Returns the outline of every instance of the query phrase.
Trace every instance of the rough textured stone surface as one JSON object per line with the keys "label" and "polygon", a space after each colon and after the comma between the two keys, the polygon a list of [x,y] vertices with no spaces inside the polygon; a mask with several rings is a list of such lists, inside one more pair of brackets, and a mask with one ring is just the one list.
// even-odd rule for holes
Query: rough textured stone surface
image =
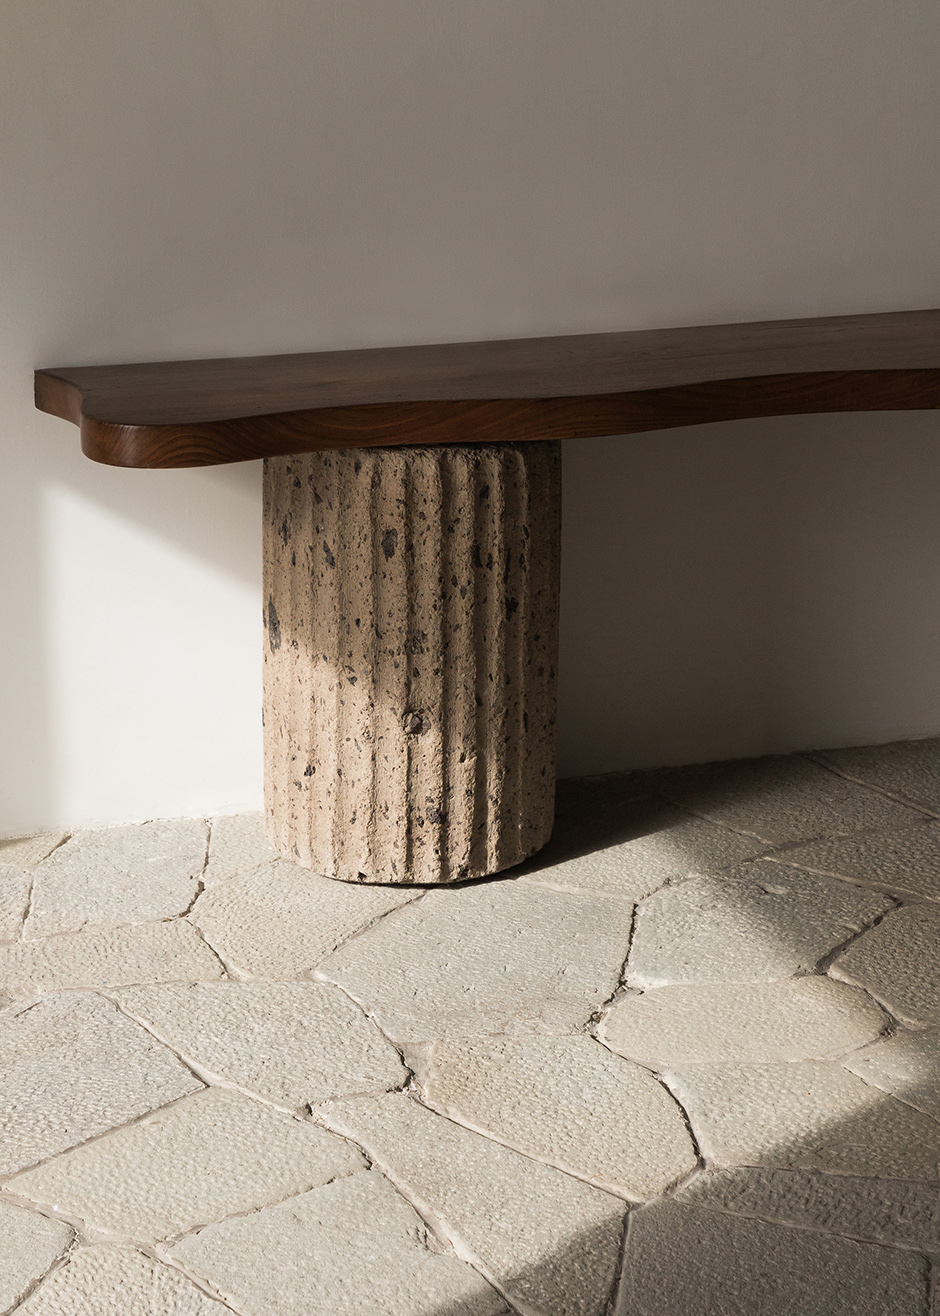
{"label": "rough textured stone surface", "polygon": [[622,1310],[625,1316],[926,1316],[927,1268],[925,1260],[915,1254],[733,1217],[665,1200],[639,1211],[631,1218],[625,1268]]}
{"label": "rough textured stone surface", "polygon": [[830,764],[840,772],[888,792],[902,797],[936,813],[940,813],[940,738],[853,748],[828,751],[814,756],[822,762]]}
{"label": "rough textured stone surface", "polygon": [[868,1085],[837,1064],[810,1062],[731,1068],[696,1067],[668,1076],[669,1085],[689,1114],[706,1162],[718,1169],[737,1164],[811,1170],[857,1176],[935,1180],[940,1176],[940,1123]]}
{"label": "rough textured stone surface", "polygon": [[74,1232],[68,1225],[0,1200],[0,1311],[6,1312],[49,1268],[70,1247]]}
{"label": "rough textured stone surface", "polygon": [[247,873],[278,858],[278,855],[265,836],[263,812],[241,814],[217,817],[210,820],[210,833],[208,861],[202,878],[207,886]]}
{"label": "rough textured stone surface", "polygon": [[831,839],[814,843],[785,852],[787,862],[886,890],[902,899],[910,895],[940,901],[940,823],[932,822],[894,831]]}
{"label": "rough textured stone surface", "polygon": [[671,983],[781,978],[815,968],[820,959],[891,906],[890,898],[833,879],[762,860],[718,876],[691,880],[652,895],[638,910],[636,928],[629,964],[630,980],[639,986],[652,987]]}
{"label": "rough textured stone surface", "polygon": [[339,989],[318,983],[231,982],[207,984],[170,984],[124,989],[115,994],[127,1011],[145,1021],[176,1050],[214,1074],[294,1108],[343,1095],[382,1091],[402,1085],[407,1075],[398,1054],[377,1029]]}
{"label": "rough textured stone surface", "polygon": [[407,1041],[495,1033],[575,1032],[615,989],[628,945],[632,906],[618,898],[563,892],[510,880],[455,891],[435,891],[348,944],[322,964],[317,975],[340,984],[368,1008],[388,1035]]}
{"label": "rough textured stone surface", "polygon": [[54,1203],[64,1214],[82,1219],[88,1227],[136,1241],[161,1240],[235,1213],[252,1210],[363,1167],[360,1153],[333,1135],[234,1092],[210,1089],[158,1112],[137,1123],[12,1178],[9,1190],[36,1203]]}
{"label": "rough textured stone surface", "polygon": [[35,864],[50,854],[69,837],[69,833],[62,831],[50,833],[36,834],[18,837],[0,838],[0,865],[7,865],[23,867]]}
{"label": "rough textured stone surface", "polygon": [[902,826],[924,816],[916,810],[832,773],[813,761],[797,756],[716,763],[651,774],[650,781],[668,798],[695,813],[751,833],[774,845],[825,835],[851,832],[876,827]]}
{"label": "rough textured stone surface", "polygon": [[194,900],[206,858],[207,825],[199,819],[175,819],[78,833],[36,867],[33,895],[25,932],[26,938],[39,938],[62,932],[76,931],[90,925],[139,923],[181,914]]}
{"label": "rough textured stone surface", "polygon": [[53,995],[0,1023],[0,1174],[7,1174],[44,1159],[200,1088],[200,1082],[169,1052],[111,1004],[93,995]]}
{"label": "rough textured stone surface", "polygon": [[699,819],[663,803],[639,800],[624,808],[620,821],[620,841],[583,853],[553,860],[552,843],[530,864],[525,879],[561,888],[597,890],[639,901],[669,881],[695,874],[711,873],[743,862],[768,849],[762,842]]}
{"label": "rough textured stone surface", "polygon": [[193,928],[184,921],[87,930],[60,935],[41,942],[26,942],[0,946],[0,989],[14,995],[32,991],[194,979],[209,980],[222,977],[223,969],[217,958]]}
{"label": "rough textured stone surface", "polygon": [[821,977],[812,976],[779,981],[734,983],[711,982],[662,987],[622,998],[613,1005],[598,1029],[598,1036],[611,1050],[657,1070],[701,1063],[745,1064],[818,1058],[855,1049],[877,1038],[887,1023],[886,1016],[866,994]]}
{"label": "rough textured stone surface", "polygon": [[844,1061],[845,1067],[872,1085],[895,1096],[940,1121],[940,1032],[916,1032],[901,1032]]}
{"label": "rough textured stone surface", "polygon": [[18,935],[22,927],[28,904],[32,878],[32,874],[24,869],[0,863],[0,942],[12,940]]}
{"label": "rough textured stone surface", "polygon": [[940,1253],[940,1183],[825,1175],[807,1172],[737,1168],[698,1176],[677,1197],[681,1202],[831,1233],[860,1240],[910,1248],[929,1253]]}
{"label": "rough textured stone surface", "polygon": [[429,1102],[455,1119],[530,1155],[627,1197],[640,1200],[656,1194],[695,1168],[697,1158],[681,1112],[671,1097],[651,1074],[614,1056],[587,1036],[561,1038],[475,1039],[438,1043],[432,1048],[426,1090]]}
{"label": "rough textured stone surface", "polygon": [[355,1139],[427,1217],[436,1218],[461,1255],[476,1256],[484,1271],[513,1302],[549,1316],[603,1316],[618,1269],[624,1202],[460,1127],[400,1094],[381,1098],[360,1098],[333,1103],[325,1114],[330,1126]]}
{"label": "rough textured stone surface", "polygon": [[835,978],[864,987],[885,1004],[903,1022],[940,1024],[940,907],[929,905],[912,905],[897,910],[855,942],[836,960],[830,971]]}
{"label": "rough textured stone surface", "polygon": [[130,1248],[121,1246],[97,1246],[78,1250],[65,1267],[54,1273],[16,1311],[24,1316],[224,1316],[229,1309],[202,1292],[184,1275]]}
{"label": "rough textured stone surface", "polygon": [[225,960],[244,972],[275,978],[292,978],[308,971],[346,939],[392,909],[415,898],[415,891],[342,884],[314,874],[296,865],[280,860],[206,890],[196,903],[192,918]]}
{"label": "rough textured stone surface", "polygon": [[265,673],[265,796],[269,835],[279,852],[320,873],[353,881],[434,884],[483,876],[514,865],[541,848],[551,833],[553,817],[561,454],[559,442],[313,452],[266,460],[264,505]]}
{"label": "rough textured stone surface", "polygon": [[204,1277],[245,1316],[494,1316],[505,1309],[497,1293],[464,1262],[427,1247],[423,1222],[395,1189],[378,1173],[365,1171],[242,1218],[221,1222],[181,1241],[172,1252],[194,1273]]}

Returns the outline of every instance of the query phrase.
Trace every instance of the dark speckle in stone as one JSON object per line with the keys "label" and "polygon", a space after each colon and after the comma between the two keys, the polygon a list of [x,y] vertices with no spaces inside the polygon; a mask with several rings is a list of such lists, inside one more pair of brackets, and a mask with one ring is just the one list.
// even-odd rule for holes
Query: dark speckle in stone
{"label": "dark speckle in stone", "polygon": [[390,528],[385,531],[381,541],[382,549],[387,562],[391,560],[396,551],[398,540],[398,532],[395,528]]}
{"label": "dark speckle in stone", "polygon": [[323,545],[324,552],[328,564],[331,568],[335,567],[335,557],[328,543],[324,540]]}
{"label": "dark speckle in stone", "polygon": [[281,646],[281,633],[279,621],[273,598],[269,596],[267,611],[267,629],[269,646],[272,653],[278,650]]}

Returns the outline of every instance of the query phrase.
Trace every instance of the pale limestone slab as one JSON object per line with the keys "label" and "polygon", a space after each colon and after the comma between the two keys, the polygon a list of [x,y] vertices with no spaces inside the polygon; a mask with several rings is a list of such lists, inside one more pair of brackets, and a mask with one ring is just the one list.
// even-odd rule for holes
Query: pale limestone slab
{"label": "pale limestone slab", "polygon": [[870,1086],[837,1064],[817,1061],[741,1067],[691,1067],[666,1076],[668,1084],[689,1115],[706,1163],[713,1169],[741,1165],[810,1170],[855,1176],[936,1180],[940,1177],[940,1123]]}
{"label": "pale limestone slab", "polygon": [[205,861],[208,832],[206,822],[194,819],[177,819],[79,832],[36,867],[32,902],[24,936],[35,939],[92,926],[139,923],[179,915],[193,902]]}
{"label": "pale limestone slab", "polygon": [[346,939],[390,911],[416,898],[415,889],[358,885],[325,878],[282,859],[226,880],[204,892],[195,905],[192,918],[227,962],[252,975],[286,979],[308,972]]}
{"label": "pale limestone slab", "polygon": [[343,1095],[382,1091],[400,1086],[408,1076],[398,1053],[339,988],[312,982],[226,982],[207,984],[167,984],[121,989],[115,994],[121,1005],[137,1018],[144,1020],[172,1047],[211,1073],[257,1092],[270,1100],[296,1108]]}
{"label": "pale limestone slab", "polygon": [[7,1312],[27,1289],[45,1274],[53,1263],[67,1251],[73,1239],[73,1231],[68,1225],[0,1200],[0,1311]]}
{"label": "pale limestone slab", "polygon": [[819,753],[815,757],[849,776],[911,801],[935,813],[940,813],[940,739],[935,738],[882,745],[832,750]]}
{"label": "pale limestone slab", "polygon": [[732,1216],[662,1200],[631,1215],[621,1309],[622,1316],[926,1316],[927,1292],[926,1261],[916,1254]]}
{"label": "pale limestone slab", "polygon": [[918,904],[898,909],[856,941],[835,961],[830,970],[833,977],[865,988],[881,1001],[904,1024],[940,1024],[940,906]]}
{"label": "pale limestone slab", "polygon": [[348,1099],[331,1104],[323,1113],[330,1126],[361,1144],[375,1163],[403,1190],[425,1219],[436,1220],[462,1257],[476,1258],[484,1274],[502,1290],[513,1305],[549,1316],[603,1316],[618,1269],[625,1205],[621,1200],[459,1126],[399,1093],[383,1097]]}
{"label": "pale limestone slab", "polygon": [[433,1045],[425,1088],[428,1102],[454,1119],[532,1156],[630,1199],[641,1200],[655,1195],[695,1168],[697,1158],[680,1108],[659,1082],[645,1070],[612,1055],[591,1038],[583,1035],[568,1037],[485,1038],[440,1042]]}
{"label": "pale limestone slab", "polygon": [[213,980],[223,977],[223,965],[186,920],[69,932],[43,941],[0,945],[0,990],[19,996],[33,991],[187,980]]}
{"label": "pale limestone slab", "polygon": [[676,1198],[680,1202],[820,1231],[851,1238],[932,1253],[940,1253],[940,1183],[828,1175],[796,1170],[770,1170],[739,1167],[698,1176]]}
{"label": "pale limestone slab", "polygon": [[235,1213],[252,1210],[362,1168],[364,1162],[358,1151],[330,1133],[229,1090],[208,1089],[103,1138],[14,1177],[8,1184],[10,1191],[40,1204],[56,1205],[64,1214],[82,1219],[88,1227],[139,1243],[165,1239]]}
{"label": "pale limestone slab", "polygon": [[629,940],[632,904],[604,895],[558,891],[518,881],[508,880],[452,890],[437,890],[349,943],[321,965],[315,976],[338,983],[366,1007],[389,1036],[403,1040],[430,1040],[469,1035],[577,1032],[617,987]]}
{"label": "pale limestone slab", "polygon": [[713,763],[650,774],[650,783],[674,803],[714,821],[752,833],[774,846],[825,835],[843,834],[870,828],[904,826],[924,817],[920,811],[845,779],[809,759],[797,755],[721,763]]}
{"label": "pale limestone slab", "polygon": [[629,982],[640,987],[655,987],[683,982],[738,981],[780,978],[814,969],[823,957],[892,906],[888,897],[837,880],[762,860],[721,875],[692,879],[656,893],[639,907],[629,966]]}
{"label": "pale limestone slab", "polygon": [[8,865],[22,867],[33,865],[48,856],[69,837],[69,833],[64,831],[54,832],[7,838],[0,838],[0,865]]}
{"label": "pale limestone slab", "polygon": [[551,845],[527,866],[525,880],[562,888],[600,891],[638,901],[670,881],[735,866],[766,851],[767,847],[760,841],[695,818],[668,804],[639,800],[625,807],[621,827],[621,841],[552,863]]}
{"label": "pale limestone slab", "polygon": [[210,833],[208,861],[203,877],[206,886],[244,874],[277,860],[279,856],[268,841],[265,833],[263,812],[248,813],[215,817],[210,820]]}
{"label": "pale limestone slab", "polygon": [[912,895],[940,902],[940,822],[931,822],[890,832],[865,834],[853,837],[843,837],[816,842],[785,852],[786,861],[797,866],[877,887],[903,898]]}
{"label": "pale limestone slab", "polygon": [[32,878],[31,873],[24,869],[0,863],[0,942],[13,940],[19,933],[22,927],[28,904]]}
{"label": "pale limestone slab", "polygon": [[614,1003],[598,1028],[598,1037],[615,1052],[656,1070],[695,1064],[745,1064],[821,1058],[858,1048],[876,1039],[888,1023],[884,1012],[863,992],[817,975],[790,979],[743,983],[709,982],[660,987],[627,996]]}
{"label": "pale limestone slab", "polygon": [[186,1238],[174,1247],[172,1255],[208,1282],[244,1316],[494,1316],[506,1310],[497,1293],[463,1261],[428,1247],[424,1224],[412,1208],[382,1175],[367,1171],[318,1188],[246,1217],[223,1221]]}
{"label": "pale limestone slab", "polygon": [[940,1031],[914,1032],[905,1031],[887,1039],[844,1061],[844,1066],[870,1084],[893,1095],[940,1121]]}
{"label": "pale limestone slab", "polygon": [[203,1086],[174,1056],[110,1003],[94,995],[52,995],[0,1023],[0,1174],[8,1174],[45,1159],[199,1089]]}
{"label": "pale limestone slab", "polygon": [[175,1316],[225,1316],[230,1310],[201,1291],[183,1274],[128,1247],[101,1245],[79,1249],[64,1267],[55,1272],[17,1309],[17,1316]]}

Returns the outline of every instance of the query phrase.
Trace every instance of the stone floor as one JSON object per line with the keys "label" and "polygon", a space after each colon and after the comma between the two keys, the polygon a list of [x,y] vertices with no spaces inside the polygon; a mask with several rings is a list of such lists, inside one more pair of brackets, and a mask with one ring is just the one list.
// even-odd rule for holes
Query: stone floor
{"label": "stone floor", "polygon": [[448,890],[341,885],[274,858],[256,816],[168,821],[0,843],[0,1312],[37,1316],[498,1316],[940,1316],[940,740],[562,783],[555,840],[538,859],[509,875]]}

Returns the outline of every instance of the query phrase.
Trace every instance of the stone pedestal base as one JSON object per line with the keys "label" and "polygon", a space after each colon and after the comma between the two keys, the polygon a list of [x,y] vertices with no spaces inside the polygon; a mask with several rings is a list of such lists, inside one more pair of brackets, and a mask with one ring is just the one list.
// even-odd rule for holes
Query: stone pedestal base
{"label": "stone pedestal base", "polygon": [[264,708],[266,816],[269,839],[283,855],[322,874],[357,882],[438,884],[489,875],[516,864],[541,848],[551,833],[555,774],[555,714],[560,506],[560,444],[553,442],[458,447],[337,450],[266,460],[264,507],[265,649]]}

